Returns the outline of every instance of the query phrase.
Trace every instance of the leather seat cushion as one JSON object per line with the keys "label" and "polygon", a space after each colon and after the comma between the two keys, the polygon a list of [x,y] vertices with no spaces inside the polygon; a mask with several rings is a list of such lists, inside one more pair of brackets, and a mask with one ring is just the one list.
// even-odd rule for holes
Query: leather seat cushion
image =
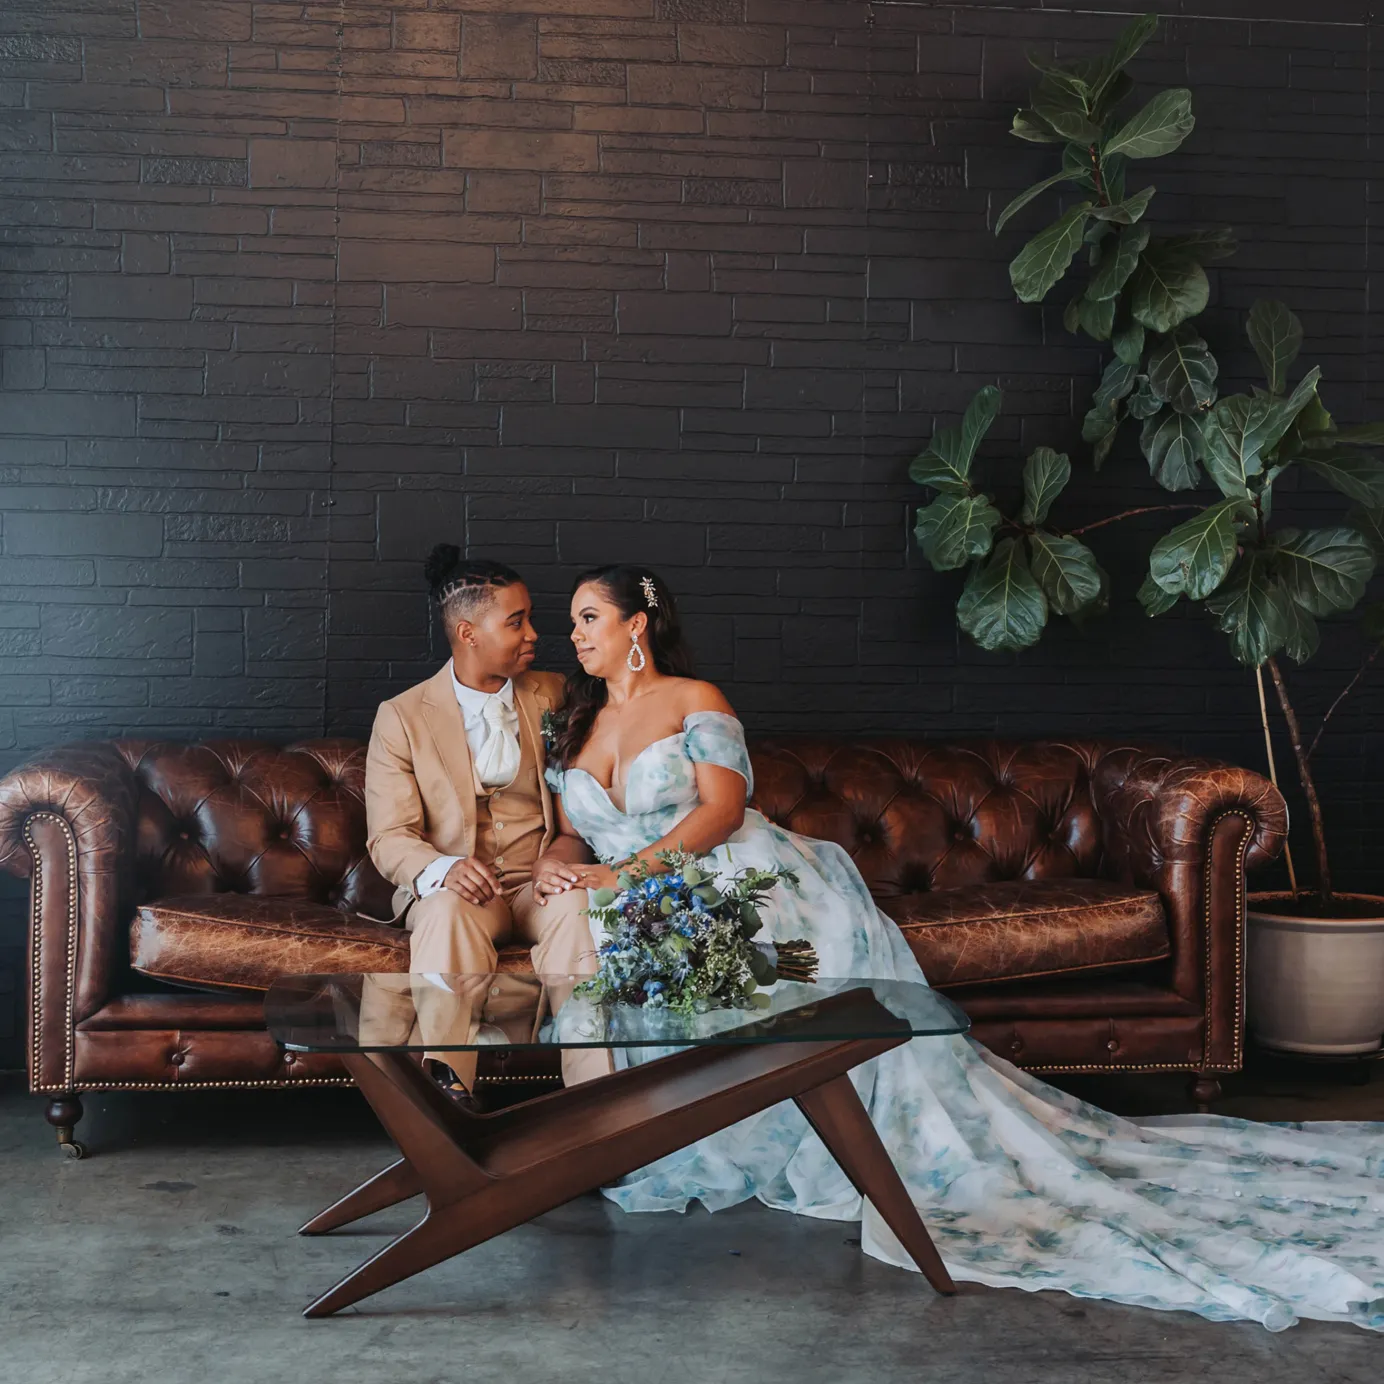
{"label": "leather seat cushion", "polygon": [[931,985],[941,988],[991,981],[1012,981],[1142,965],[1169,957],[1170,943],[1163,903],[1158,893],[1093,879],[998,882],[963,888],[932,891],[882,899],[879,904],[898,923]]}
{"label": "leather seat cushion", "polygon": [[[262,991],[281,975],[299,973],[408,972],[410,951],[409,934],[405,929],[300,898],[224,893],[162,898],[139,906],[130,927],[131,960],[134,970],[154,978],[208,990]],[[500,947],[496,969],[501,972],[532,972],[529,946]]]}

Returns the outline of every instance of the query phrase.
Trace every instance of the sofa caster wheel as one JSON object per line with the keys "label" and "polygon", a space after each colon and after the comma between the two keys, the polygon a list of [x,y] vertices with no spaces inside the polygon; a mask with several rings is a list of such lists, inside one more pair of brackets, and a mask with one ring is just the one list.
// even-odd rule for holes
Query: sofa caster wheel
{"label": "sofa caster wheel", "polygon": [[63,1093],[51,1099],[45,1113],[46,1121],[55,1128],[58,1145],[68,1158],[79,1159],[85,1156],[87,1149],[73,1138],[74,1128],[84,1114],[82,1104],[76,1093]]}
{"label": "sofa caster wheel", "polygon": [[66,1142],[59,1143],[65,1157],[70,1160],[79,1160],[85,1158],[88,1151],[85,1145],[79,1141],[70,1139]]}

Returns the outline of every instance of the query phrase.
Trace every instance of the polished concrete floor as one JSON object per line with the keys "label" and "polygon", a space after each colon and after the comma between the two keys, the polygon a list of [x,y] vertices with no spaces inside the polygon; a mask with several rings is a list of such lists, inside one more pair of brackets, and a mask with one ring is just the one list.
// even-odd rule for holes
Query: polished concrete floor
{"label": "polished concrete floor", "polygon": [[[317,1384],[432,1384],[588,1380],[619,1384],[863,1381],[884,1384],[1150,1384],[1211,1379],[1217,1384],[1371,1384],[1384,1377],[1384,1338],[1351,1328],[1307,1323],[1282,1333],[1045,1294],[964,1286],[956,1299],[935,1298],[921,1279],[862,1257],[852,1226],[796,1218],[751,1205],[715,1215],[626,1216],[595,1195],[583,1198],[325,1322],[303,1321],[302,1306],[410,1222],[410,1206],[397,1207],[332,1238],[301,1240],[295,1226],[388,1160],[391,1150],[354,1092],[92,1096],[81,1132],[93,1154],[81,1163],[60,1158],[35,1098],[14,1078],[0,1078],[0,1380],[5,1384]],[[1222,1110],[1259,1118],[1384,1118],[1384,1068],[1362,1087],[1333,1072],[1271,1067],[1231,1084]],[[1090,1084],[1080,1091],[1128,1114],[1178,1108],[1181,1086],[1147,1078],[1140,1084]]]}

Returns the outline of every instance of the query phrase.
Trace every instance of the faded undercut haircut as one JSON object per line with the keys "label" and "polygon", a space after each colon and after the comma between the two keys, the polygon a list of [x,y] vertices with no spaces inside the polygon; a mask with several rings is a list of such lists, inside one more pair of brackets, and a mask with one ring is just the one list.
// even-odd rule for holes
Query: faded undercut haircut
{"label": "faded undercut haircut", "polygon": [[433,548],[424,563],[424,573],[433,599],[439,609],[449,637],[459,620],[475,620],[494,597],[497,590],[523,582],[521,576],[507,565],[491,560],[464,557],[460,548],[453,544],[440,543]]}

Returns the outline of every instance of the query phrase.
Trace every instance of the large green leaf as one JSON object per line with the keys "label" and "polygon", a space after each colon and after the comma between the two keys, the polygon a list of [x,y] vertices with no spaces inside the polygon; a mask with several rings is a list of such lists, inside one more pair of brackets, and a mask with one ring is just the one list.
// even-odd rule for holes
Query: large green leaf
{"label": "large green leaf", "polygon": [[1218,617],[1218,628],[1230,635],[1232,654],[1242,664],[1256,668],[1285,644],[1289,631],[1291,603],[1272,575],[1269,564],[1261,553],[1251,552],[1240,561],[1224,584],[1207,599],[1208,609]]}
{"label": "large green leaf", "polygon": [[1099,103],[1107,94],[1122,70],[1156,31],[1159,20],[1156,14],[1146,14],[1135,19],[1122,30],[1109,51],[1096,59],[1087,78],[1093,104]]}
{"label": "large green leaf", "polygon": [[952,494],[967,494],[970,490],[969,476],[976,449],[999,413],[1002,395],[995,386],[984,386],[970,401],[960,424],[937,429],[926,450],[915,459],[910,467],[910,476],[915,482]]}
{"label": "large green leaf", "polygon": [[1031,109],[1021,109],[1014,114],[1010,133],[1029,142],[1040,143],[1065,143],[1064,137],[1054,132]]}
{"label": "large green leaf", "polygon": [[1315,618],[1291,599],[1286,599],[1283,604],[1287,627],[1284,650],[1295,661],[1301,665],[1316,653],[1320,642],[1320,633]]}
{"label": "large green leaf", "polygon": [[1228,257],[1238,249],[1233,227],[1223,226],[1202,229],[1185,234],[1166,238],[1162,243],[1169,253],[1193,257],[1203,264]]}
{"label": "large green leaf", "polygon": [[994,229],[995,234],[999,235],[1012,216],[1047,189],[1059,183],[1072,181],[1072,176],[1065,169],[1027,188],[1007,204],[998,217]]}
{"label": "large green leaf", "polygon": [[1384,560],[1384,508],[1372,508],[1356,505],[1350,508],[1345,517],[1346,524],[1360,533],[1366,540],[1378,559]]}
{"label": "large green leaf", "polygon": [[1369,509],[1384,508],[1384,462],[1372,456],[1345,449],[1339,449],[1334,451],[1309,453],[1301,458],[1302,464],[1323,477],[1337,490]]}
{"label": "large green leaf", "polygon": [[1105,250],[1100,266],[1086,288],[1086,298],[1115,300],[1138,265],[1139,257],[1149,241],[1149,228],[1143,224],[1125,228],[1120,233],[1113,247]]}
{"label": "large green leaf", "polygon": [[1103,371],[1101,379],[1092,397],[1093,404],[1102,407],[1128,396],[1134,387],[1137,375],[1137,367],[1126,363],[1116,357],[1109,362]]}
{"label": "large green leaf", "polygon": [[1299,534],[1286,531],[1276,551],[1276,560],[1285,588],[1294,600],[1311,614],[1320,616],[1352,608],[1361,598],[1377,563],[1367,539],[1353,528],[1338,527],[1330,529],[1309,530]]}
{"label": "large green leaf", "polygon": [[1141,359],[1145,342],[1145,328],[1139,323],[1130,321],[1116,325],[1112,331],[1111,342],[1116,355],[1126,363],[1137,364]]}
{"label": "large green leaf", "polygon": [[1023,473],[1024,501],[1020,514],[1020,521],[1025,524],[1041,524],[1046,521],[1052,504],[1068,483],[1071,473],[1070,461],[1065,454],[1045,446],[1035,449],[1026,462]]}
{"label": "large green leaf", "polygon": [[1184,324],[1151,351],[1147,363],[1150,390],[1180,413],[1193,414],[1202,411],[1215,401],[1218,363],[1209,352],[1206,342],[1191,328]]}
{"label": "large green leaf", "polygon": [[1210,595],[1225,579],[1237,553],[1237,525],[1249,519],[1253,513],[1252,507],[1242,500],[1226,499],[1214,505],[1175,528],[1154,546],[1150,559],[1150,577],[1165,592],[1198,600]]}
{"label": "large green leaf", "polygon": [[1308,447],[1333,447],[1338,444],[1365,446],[1384,445],[1384,423],[1374,422],[1335,429],[1304,440]]}
{"label": "large green leaf", "polygon": [[1100,138],[1100,126],[1091,120],[1085,112],[1051,92],[1044,92],[1041,83],[1033,98],[1032,109],[1038,117],[1066,140],[1086,145],[1095,144]]}
{"label": "large green leaf", "polygon": [[1048,612],[1047,599],[1026,563],[1022,543],[1009,537],[998,544],[989,560],[972,570],[956,607],[959,626],[982,648],[993,651],[1014,651],[1028,647],[1037,642],[1046,623]]}
{"label": "large green leaf", "polygon": [[1137,375],[1134,389],[1128,397],[1127,409],[1130,416],[1138,420],[1145,420],[1162,410],[1163,402],[1151,390],[1147,376],[1143,374]]}
{"label": "large green leaf", "polygon": [[1156,242],[1145,251],[1131,281],[1130,309],[1134,318],[1146,327],[1160,333],[1169,332],[1181,322],[1199,313],[1206,307],[1209,297],[1209,283],[1201,264],[1189,256],[1170,251],[1165,244]]}
{"label": "large green leaf", "polygon": [[1065,273],[1081,243],[1082,234],[1091,203],[1085,201],[1078,204],[1028,242],[1010,264],[1011,282],[1021,302],[1039,302]]}
{"label": "large green leaf", "polygon": [[1166,409],[1145,419],[1140,436],[1140,446],[1154,478],[1163,488],[1175,492],[1194,488],[1200,483],[1201,473],[1198,464],[1204,457],[1204,443],[1196,419]]}
{"label": "large green leaf", "polygon": [[1082,439],[1093,444],[1093,465],[1098,471],[1113,446],[1121,419],[1118,402],[1094,405],[1084,416],[1082,427]]}
{"label": "large green leaf", "polygon": [[1222,399],[1200,421],[1204,445],[1204,460],[1208,474],[1226,497],[1247,497],[1251,494],[1249,481],[1263,471],[1263,454],[1275,422],[1275,405],[1270,401],[1243,395],[1233,395]]}
{"label": "large green leaf", "polygon": [[1146,576],[1137,591],[1136,596],[1148,616],[1152,618],[1164,613],[1175,605],[1180,597],[1165,591],[1156,584],[1150,576]]}
{"label": "large green leaf", "polygon": [[1249,340],[1264,370],[1270,391],[1275,395],[1285,391],[1288,368],[1296,358],[1301,346],[1303,335],[1301,323],[1286,305],[1277,300],[1258,299],[1252,305],[1248,315],[1246,329]]}
{"label": "large green leaf", "polygon": [[1186,89],[1177,88],[1164,91],[1155,96],[1104,144],[1103,155],[1120,154],[1133,159],[1157,157],[1173,152],[1193,129],[1195,121],[1191,107],[1191,92]]}
{"label": "large green leaf", "polygon": [[1029,536],[1031,570],[1044,592],[1053,611],[1069,616],[1088,608],[1100,599],[1105,584],[1100,566],[1091,550],[1075,538],[1056,535],[1041,530]]}
{"label": "large green leaf", "polygon": [[918,512],[915,533],[925,558],[938,571],[953,570],[990,551],[994,533],[1002,521],[1002,516],[986,496],[944,494]]}
{"label": "large green leaf", "polygon": [[1100,221],[1124,225],[1131,225],[1140,220],[1156,190],[1153,186],[1149,186],[1121,201],[1107,206],[1098,206],[1092,209],[1092,217]]}
{"label": "large green leaf", "polygon": [[1078,300],[1078,326],[1096,341],[1103,341],[1109,338],[1113,326],[1117,303],[1115,299],[1093,300],[1087,293]]}

